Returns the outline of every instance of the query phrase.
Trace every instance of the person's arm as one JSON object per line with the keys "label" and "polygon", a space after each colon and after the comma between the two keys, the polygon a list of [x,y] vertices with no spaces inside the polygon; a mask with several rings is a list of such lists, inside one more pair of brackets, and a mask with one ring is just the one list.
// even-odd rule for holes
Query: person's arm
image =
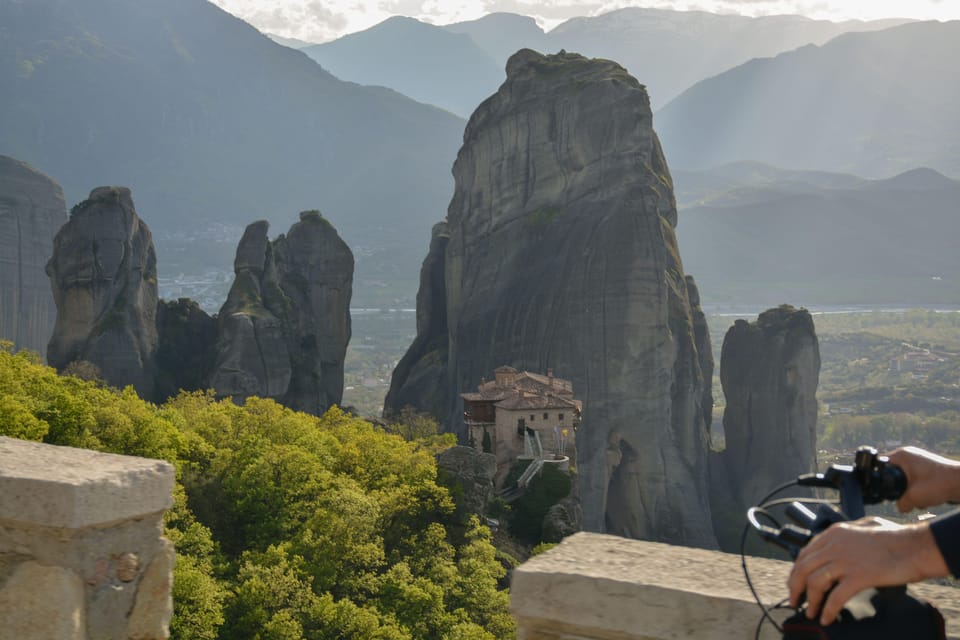
{"label": "person's arm", "polygon": [[927,521],[938,548],[951,575],[955,577],[960,577],[960,510],[955,510],[949,513]]}

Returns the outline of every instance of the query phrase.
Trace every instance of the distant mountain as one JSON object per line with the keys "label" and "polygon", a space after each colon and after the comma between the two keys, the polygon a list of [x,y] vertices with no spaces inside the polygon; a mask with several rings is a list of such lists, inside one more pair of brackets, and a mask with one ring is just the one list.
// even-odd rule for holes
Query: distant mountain
{"label": "distant mountain", "polygon": [[928,168],[915,169],[885,180],[864,180],[850,175],[780,170],[756,164],[741,164],[704,172],[674,172],[677,192],[698,193],[697,202],[689,198],[680,208],[677,234],[685,271],[695,276],[706,304],[746,302],[772,304],[787,302],[798,304],[955,304],[960,297],[960,256],[955,247],[960,228],[956,202],[960,202],[960,183]]}
{"label": "distant mountain", "polygon": [[316,44],[315,42],[310,42],[298,39],[281,36],[266,32],[262,32],[268,37],[275,42],[284,46],[295,49],[299,49]]}
{"label": "distant mountain", "polygon": [[755,58],[775,55],[810,43],[819,44],[845,32],[876,30],[905,22],[904,20],[831,22],[794,15],[767,16],[754,18],[736,15],[721,15],[699,11],[678,11],[643,8],[626,8],[594,17],[574,18],[560,25],[548,34],[551,45],[591,56],[616,60],[647,87],[655,110],[697,82]]}
{"label": "distant mountain", "polygon": [[522,48],[529,48],[540,51],[550,48],[546,35],[533,18],[511,13],[498,12],[489,14],[476,20],[457,23],[441,27],[449,32],[466,34],[502,68],[509,56]]}
{"label": "distant mountain", "polygon": [[960,49],[960,21],[911,23],[876,32],[843,34],[822,46],[808,46],[771,58],[754,60],[695,85],[656,114],[655,123],[672,167],[696,168],[748,159],[787,167],[827,169],[875,177],[887,176],[919,166],[928,166],[952,176],[960,176],[960,85],[956,62]]}
{"label": "distant mountain", "polygon": [[694,83],[757,57],[769,56],[811,43],[822,43],[843,32],[882,29],[904,20],[831,22],[813,20],[800,16],[775,16],[755,18],[691,11],[627,8],[598,16],[571,19],[545,34],[531,17],[508,13],[493,13],[477,20],[442,26],[429,25],[410,18],[393,17],[367,30],[303,50],[338,78],[363,84],[387,86],[420,101],[435,104],[467,118],[481,101],[496,91],[504,77],[503,69],[509,55],[524,47],[548,53],[562,49],[619,62],[648,87],[654,109],[664,104]]}
{"label": "distant mountain", "polygon": [[467,118],[481,101],[493,93],[505,77],[502,64],[495,61],[467,35],[452,32],[407,17],[393,17],[367,30],[348,35],[332,42],[303,48],[304,52],[337,77],[362,84],[391,87],[416,100],[441,107]]}
{"label": "distant mountain", "polygon": [[[203,0],[29,0],[0,0],[0,152],[19,158],[55,177],[63,186],[68,204],[82,200],[93,186],[118,184],[132,188],[138,210],[154,231],[159,257],[169,273],[215,265],[229,272],[239,231],[252,220],[268,218],[285,229],[301,210],[320,209],[358,254],[356,299],[363,305],[365,282],[381,282],[384,295],[398,296],[396,274],[410,273],[407,287],[412,300],[423,245],[433,222],[445,212],[452,190],[451,167],[462,137],[464,121],[437,108],[424,106],[387,89],[362,87],[336,79],[302,53],[278,45],[248,25]],[[234,237],[191,243],[201,232],[226,224],[237,230]]]}
{"label": "distant mountain", "polygon": [[[757,162],[742,161],[702,170],[671,170],[678,206],[682,208],[703,205],[742,204],[744,198],[755,197],[766,189],[773,189],[779,192],[806,193],[823,189],[858,188],[870,181],[855,175],[821,171],[789,170]],[[918,168],[918,172],[926,171]]]}

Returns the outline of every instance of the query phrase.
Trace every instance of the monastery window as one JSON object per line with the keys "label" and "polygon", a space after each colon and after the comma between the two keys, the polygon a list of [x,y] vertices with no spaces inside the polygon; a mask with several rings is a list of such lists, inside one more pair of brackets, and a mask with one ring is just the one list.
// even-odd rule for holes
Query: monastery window
{"label": "monastery window", "polygon": [[535,421],[535,416],[534,414],[530,414],[529,418],[531,423]]}
{"label": "monastery window", "polygon": [[526,430],[526,426],[525,421],[522,417],[517,420],[517,436],[523,437]]}
{"label": "monastery window", "polygon": [[558,421],[563,421],[564,419],[564,415],[563,413],[559,413],[558,416]]}
{"label": "monastery window", "polygon": [[548,420],[549,414],[546,412],[543,413],[543,418],[544,420]]}

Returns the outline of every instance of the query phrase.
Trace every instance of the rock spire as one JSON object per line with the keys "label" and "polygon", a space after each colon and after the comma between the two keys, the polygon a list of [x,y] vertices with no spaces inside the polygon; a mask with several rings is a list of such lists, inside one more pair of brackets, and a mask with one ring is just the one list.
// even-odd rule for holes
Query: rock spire
{"label": "rock spire", "polygon": [[[447,408],[442,416],[451,430],[464,433],[460,392],[474,388],[486,373],[504,364],[535,371],[552,370],[571,381],[584,400],[583,422],[577,435],[579,487],[585,529],[700,546],[715,546],[707,495],[707,431],[703,423],[704,387],[688,290],[674,232],[677,214],[669,170],[653,128],[649,99],[643,86],[616,63],[563,52],[548,56],[522,49],[507,61],[507,80],[470,118],[454,168],[455,192],[446,216],[448,239],[443,257],[446,321],[433,323],[433,334],[418,332],[416,344],[446,344],[449,354],[435,366],[445,371]],[[395,372],[390,394],[411,387],[412,372],[425,370],[424,359],[441,357],[438,348]],[[436,327],[446,326],[446,339]]]}
{"label": "rock spire", "polygon": [[17,349],[26,348],[44,355],[56,321],[56,309],[44,267],[52,254],[54,236],[67,219],[62,189],[55,181],[26,164],[9,157],[0,155],[0,338],[12,341]]}
{"label": "rock spire", "polygon": [[136,214],[130,190],[124,187],[100,187],[92,190],[88,199],[73,208],[69,221],[55,237],[53,255],[46,267],[57,308],[56,326],[47,350],[48,363],[59,369],[76,360],[88,361],[98,366],[107,383],[121,387],[131,384],[143,398],[153,398],[153,358],[157,345],[156,310],[158,301],[156,259],[150,231]]}

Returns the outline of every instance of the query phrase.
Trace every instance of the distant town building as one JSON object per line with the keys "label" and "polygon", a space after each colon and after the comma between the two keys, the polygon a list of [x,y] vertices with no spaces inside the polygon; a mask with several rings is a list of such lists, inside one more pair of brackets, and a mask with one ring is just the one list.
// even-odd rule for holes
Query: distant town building
{"label": "distant town building", "polygon": [[890,361],[889,369],[891,373],[910,373],[927,374],[945,361],[945,359],[934,354],[925,349],[923,350],[915,350],[909,351]]}
{"label": "distant town building", "polygon": [[495,370],[493,381],[482,380],[476,391],[461,394],[464,404],[464,418],[472,447],[495,454],[497,461],[496,485],[501,486],[511,466],[519,459],[539,459],[545,462],[568,462],[575,457],[575,433],[580,424],[583,402],[574,398],[571,381],[554,377],[552,368],[545,375],[519,371],[513,367],[503,366]]}

